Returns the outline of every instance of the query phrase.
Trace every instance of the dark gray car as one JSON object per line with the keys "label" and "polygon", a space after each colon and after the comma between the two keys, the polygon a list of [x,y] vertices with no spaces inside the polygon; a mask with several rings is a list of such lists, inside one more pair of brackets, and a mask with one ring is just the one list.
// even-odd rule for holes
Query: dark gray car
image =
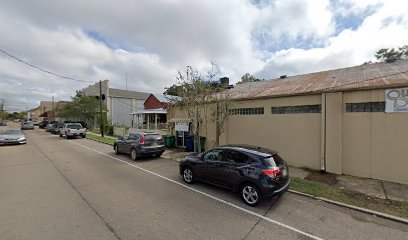
{"label": "dark gray car", "polygon": [[63,122],[55,122],[55,124],[54,122],[51,128],[50,131],[52,134],[60,134],[60,130],[63,128],[64,124]]}
{"label": "dark gray car", "polygon": [[117,139],[114,144],[114,149],[116,154],[124,153],[129,154],[133,160],[135,160],[142,156],[153,156],[160,157],[165,150],[164,142],[162,137],[158,134],[152,133],[130,133]]}
{"label": "dark gray car", "polygon": [[20,129],[6,129],[8,130],[1,131],[0,134],[0,145],[13,144],[23,144],[27,143],[26,137]]}

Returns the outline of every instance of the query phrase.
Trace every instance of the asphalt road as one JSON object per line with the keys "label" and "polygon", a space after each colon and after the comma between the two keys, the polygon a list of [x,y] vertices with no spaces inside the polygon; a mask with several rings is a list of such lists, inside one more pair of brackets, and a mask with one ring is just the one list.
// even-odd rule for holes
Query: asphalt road
{"label": "asphalt road", "polygon": [[188,186],[183,183],[178,173],[178,164],[175,160],[162,158],[148,158],[132,162],[128,156],[123,155],[115,156],[111,146],[85,139],[66,140],[41,130],[37,129],[33,131],[26,131],[28,138],[28,145],[0,146],[0,239],[156,239],[328,239],[408,239],[408,226],[401,223],[394,222],[293,194],[288,192],[280,199],[266,201],[256,208],[248,207],[233,193],[206,184],[198,183]]}

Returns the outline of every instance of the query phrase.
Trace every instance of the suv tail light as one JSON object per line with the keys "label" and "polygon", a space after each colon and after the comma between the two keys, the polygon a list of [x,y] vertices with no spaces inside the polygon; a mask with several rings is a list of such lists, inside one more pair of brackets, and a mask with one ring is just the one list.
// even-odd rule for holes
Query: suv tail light
{"label": "suv tail light", "polygon": [[140,144],[144,144],[145,140],[145,138],[143,134],[139,143]]}
{"label": "suv tail light", "polygon": [[274,179],[281,173],[281,171],[278,167],[274,167],[270,169],[267,169],[261,170],[262,172],[271,178]]}

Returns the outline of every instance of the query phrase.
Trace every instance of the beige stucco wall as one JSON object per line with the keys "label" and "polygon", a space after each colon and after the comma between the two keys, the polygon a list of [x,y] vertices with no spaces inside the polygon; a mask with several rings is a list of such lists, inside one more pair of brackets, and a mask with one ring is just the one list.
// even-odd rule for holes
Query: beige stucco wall
{"label": "beige stucco wall", "polygon": [[[408,113],[362,112],[346,112],[346,103],[371,102],[384,101],[385,89],[380,90],[371,90],[320,94],[304,96],[297,96],[252,100],[234,101],[232,108],[249,108],[264,107],[264,115],[236,115],[230,116],[225,125],[225,133],[221,134],[220,144],[245,144],[258,145],[279,151],[286,161],[292,166],[305,167],[318,170],[325,166],[328,172],[385,180],[408,184],[408,155],[406,149],[408,145]],[[271,114],[271,107],[278,106],[312,105],[313,104],[322,104],[322,114],[315,113],[299,114]],[[202,128],[200,135],[207,136],[206,149],[212,148],[215,140],[215,125],[209,122],[206,129]],[[183,118],[187,116],[183,110],[172,108],[170,112],[170,118]]]}
{"label": "beige stucco wall", "polygon": [[342,99],[342,92],[336,92],[334,93],[325,93],[325,111],[324,115],[325,127],[325,132],[324,137],[322,138],[325,156],[325,171],[338,174],[342,174],[342,155],[343,129],[342,129],[344,105]]}
{"label": "beige stucco wall", "polygon": [[315,169],[320,169],[320,135],[321,121],[320,114],[316,113],[298,114],[271,114],[271,107],[276,106],[287,106],[304,105],[321,104],[321,95],[311,95],[309,96],[299,96],[246,101],[235,102],[232,108],[264,107],[264,115],[238,115],[230,116],[227,123],[227,131],[226,135],[227,143],[233,144],[236,143],[256,145],[273,149],[278,151],[290,165]]}
{"label": "beige stucco wall", "polygon": [[[379,179],[408,184],[408,156],[407,152],[408,142],[408,113],[387,113],[383,112],[369,113],[349,113],[345,112],[343,116],[343,174]],[[360,91],[343,93],[343,103],[384,101],[385,90],[373,90],[369,91]]]}

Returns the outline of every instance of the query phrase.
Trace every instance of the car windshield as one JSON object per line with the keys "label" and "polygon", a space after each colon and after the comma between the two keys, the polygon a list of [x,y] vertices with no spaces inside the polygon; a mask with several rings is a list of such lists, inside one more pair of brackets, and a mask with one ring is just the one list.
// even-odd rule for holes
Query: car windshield
{"label": "car windshield", "polygon": [[10,130],[5,130],[1,132],[0,133],[2,135],[9,135],[22,134],[21,130],[15,129],[8,129]]}
{"label": "car windshield", "polygon": [[83,127],[79,124],[69,124],[68,123],[67,128],[74,129],[80,129]]}

